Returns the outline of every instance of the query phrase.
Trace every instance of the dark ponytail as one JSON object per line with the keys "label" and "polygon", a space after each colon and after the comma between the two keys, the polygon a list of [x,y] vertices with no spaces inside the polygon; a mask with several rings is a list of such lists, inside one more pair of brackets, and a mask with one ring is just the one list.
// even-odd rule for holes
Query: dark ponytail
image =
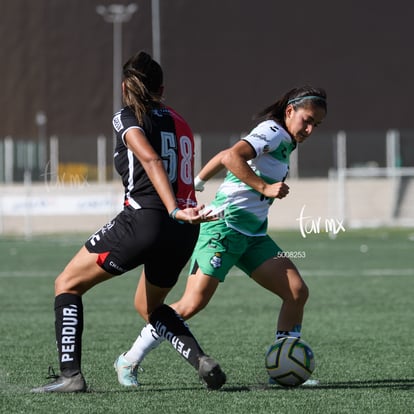
{"label": "dark ponytail", "polygon": [[286,93],[286,94],[273,104],[264,109],[255,116],[254,119],[272,119],[284,126],[285,110],[288,105],[292,104],[295,109],[309,105],[314,105],[323,108],[327,113],[327,95],[324,89],[320,88],[316,88],[309,86],[302,86],[304,87],[295,88]]}
{"label": "dark ponytail", "polygon": [[125,105],[130,106],[133,110],[138,120],[139,124],[143,125],[144,121],[144,115],[152,109],[160,106],[162,96],[161,91],[163,83],[163,74],[161,66],[152,59],[150,55],[144,52],[139,52],[130,58],[123,66],[123,74],[124,90],[123,97]]}

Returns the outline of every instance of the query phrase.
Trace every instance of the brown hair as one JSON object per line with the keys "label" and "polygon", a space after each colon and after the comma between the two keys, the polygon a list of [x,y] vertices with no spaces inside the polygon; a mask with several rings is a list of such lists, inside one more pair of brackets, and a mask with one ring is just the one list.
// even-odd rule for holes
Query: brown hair
{"label": "brown hair", "polygon": [[160,106],[162,96],[163,74],[162,67],[148,54],[142,51],[131,57],[123,66],[123,79],[124,87],[123,98],[125,105],[130,106],[133,110],[141,126],[144,122],[144,115],[152,109]]}

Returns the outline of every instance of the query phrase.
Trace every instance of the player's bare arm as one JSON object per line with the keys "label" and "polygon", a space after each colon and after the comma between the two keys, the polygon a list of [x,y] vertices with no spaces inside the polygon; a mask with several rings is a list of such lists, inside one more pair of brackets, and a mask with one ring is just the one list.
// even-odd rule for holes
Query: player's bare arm
{"label": "player's bare arm", "polygon": [[125,140],[129,149],[133,152],[142,165],[155,188],[158,194],[165,206],[168,212],[170,212],[177,208],[177,202],[161,158],[156,152],[140,129],[134,128],[126,132]]}
{"label": "player's bare arm", "polygon": [[273,198],[284,198],[289,192],[289,188],[287,184],[282,182],[271,184],[266,183],[263,179],[256,175],[247,162],[248,160],[253,159],[256,155],[254,149],[245,141],[240,141],[229,149],[225,151],[221,158],[222,164],[238,178],[245,183],[266,197]]}

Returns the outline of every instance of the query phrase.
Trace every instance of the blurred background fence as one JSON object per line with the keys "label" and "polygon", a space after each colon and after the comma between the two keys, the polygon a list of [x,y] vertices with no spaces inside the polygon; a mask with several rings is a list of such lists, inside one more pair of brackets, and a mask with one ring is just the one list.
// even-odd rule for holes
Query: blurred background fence
{"label": "blurred background fence", "polygon": [[[316,222],[334,221],[348,227],[387,226],[414,226],[414,135],[414,131],[387,130],[381,133],[374,132],[361,134],[339,131],[334,134],[315,133],[309,141],[302,144],[292,153],[290,175],[288,181],[292,191],[287,198],[272,208],[269,222],[271,228],[298,228],[300,224],[308,226],[309,231],[315,231]],[[78,137],[63,140],[54,135],[43,140],[18,140],[8,137],[0,141],[0,233],[7,234],[11,233],[24,234],[70,231],[93,231],[117,213],[122,207],[122,188],[120,180],[114,172],[112,161],[112,139],[101,135],[93,139]],[[196,171],[215,153],[233,144],[241,135],[196,135]],[[207,186],[207,190],[199,195],[199,201],[207,203],[211,201],[219,181],[215,180]]]}
{"label": "blurred background fence", "polygon": [[[122,187],[113,167],[112,114],[121,107],[122,62],[139,50],[150,52],[164,69],[166,103],[183,115],[197,134],[196,170],[218,151],[231,145],[252,127],[252,115],[273,102],[291,88],[306,84],[321,86],[328,91],[328,116],[309,141],[302,144],[292,155],[289,181],[291,193],[272,207],[269,223],[274,228],[303,226],[316,231],[320,222],[343,222],[346,226],[413,225],[414,124],[411,110],[414,57],[412,51],[414,2],[377,0],[334,2],[330,0],[285,2],[238,0],[118,0],[115,4],[110,0],[13,0],[0,0],[3,18],[0,28],[0,77],[2,89],[0,98],[0,234],[69,231],[93,231],[122,208]],[[214,196],[215,181],[198,197],[207,203]]]}
{"label": "blurred background fence", "polygon": [[[70,136],[59,137],[54,135],[43,139],[15,139],[10,136],[0,139],[0,183],[5,184],[21,183],[28,179],[33,182],[60,182],[70,183],[81,181],[104,183],[119,178],[114,171],[112,159],[113,149],[113,138],[100,135],[96,137]],[[383,131],[372,131],[354,132],[340,131],[332,133],[315,132],[309,140],[302,144],[292,153],[290,173],[290,178],[330,177],[331,171],[340,168],[356,168],[360,172],[367,171],[368,176],[372,176],[374,168],[401,169],[414,166],[414,130],[392,130]],[[230,146],[247,133],[223,133],[195,134],[196,147],[195,162],[196,171],[214,155],[219,151]]]}

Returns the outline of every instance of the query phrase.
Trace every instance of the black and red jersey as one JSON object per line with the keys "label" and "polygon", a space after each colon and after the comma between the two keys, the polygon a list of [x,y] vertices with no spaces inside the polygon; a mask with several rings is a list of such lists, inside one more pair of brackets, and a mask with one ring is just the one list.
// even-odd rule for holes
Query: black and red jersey
{"label": "black and red jersey", "polygon": [[125,205],[129,205],[136,209],[145,208],[166,209],[140,162],[127,147],[125,141],[125,135],[130,128],[140,128],[152,146],[162,159],[177,200],[179,208],[195,207],[196,201],[193,180],[194,156],[194,140],[192,132],[185,120],[171,108],[163,106],[146,115],[144,126],[140,126],[133,110],[129,107],[125,107],[113,116],[113,126],[116,133],[116,146],[114,156],[115,169],[121,175],[125,191]]}

